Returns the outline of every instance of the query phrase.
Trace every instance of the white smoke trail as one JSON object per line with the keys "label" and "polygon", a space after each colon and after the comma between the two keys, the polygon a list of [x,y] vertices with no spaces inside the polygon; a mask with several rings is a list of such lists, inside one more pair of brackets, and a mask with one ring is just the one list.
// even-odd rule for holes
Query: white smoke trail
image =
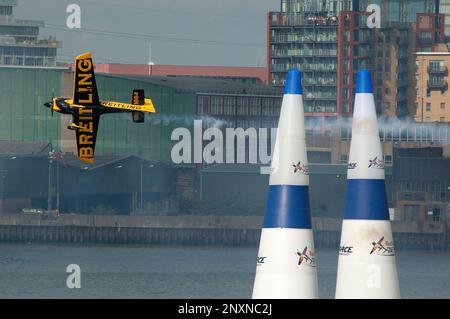
{"label": "white smoke trail", "polygon": [[206,127],[212,127],[217,128],[230,127],[234,124],[225,120],[216,118],[209,116],[204,116],[186,115],[186,116],[171,114],[157,114],[149,117],[149,122],[153,125],[161,125],[165,126],[172,125],[178,125],[182,126],[183,125],[187,127],[192,126],[195,120],[202,120]]}
{"label": "white smoke trail", "polygon": [[[393,139],[425,141],[439,141],[445,144],[450,144],[450,123],[444,122],[417,122],[412,119],[408,118],[403,119],[397,118],[380,117],[378,122],[381,134]],[[342,134],[350,135],[352,127],[352,118],[346,118],[340,117],[332,121],[323,117],[313,118],[306,118],[306,125],[308,130],[328,131],[331,136],[338,136]]]}

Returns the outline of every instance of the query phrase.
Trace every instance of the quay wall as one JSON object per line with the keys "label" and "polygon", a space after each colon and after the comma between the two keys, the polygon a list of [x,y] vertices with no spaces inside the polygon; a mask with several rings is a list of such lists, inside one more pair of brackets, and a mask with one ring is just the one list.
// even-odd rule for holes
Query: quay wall
{"label": "quay wall", "polygon": [[[141,215],[128,216],[106,215],[75,215],[69,214],[60,216],[44,214],[0,214],[0,242],[50,242],[93,244],[135,244],[194,245],[225,245],[236,246],[249,245],[258,246],[262,221],[262,216],[207,216],[189,215],[167,216]],[[413,223],[402,223],[393,221],[394,240],[397,248],[416,249],[432,249],[439,250],[450,249],[450,237],[447,230],[449,225],[445,222]],[[341,220],[328,218],[313,218],[313,225],[316,247],[339,248]]]}

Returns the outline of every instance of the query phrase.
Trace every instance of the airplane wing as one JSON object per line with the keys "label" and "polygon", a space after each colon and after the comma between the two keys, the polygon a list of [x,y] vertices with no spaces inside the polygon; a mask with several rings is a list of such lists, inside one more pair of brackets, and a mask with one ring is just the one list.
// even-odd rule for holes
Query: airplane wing
{"label": "airplane wing", "polygon": [[95,113],[92,109],[79,109],[77,114],[73,114],[73,122],[78,128],[76,132],[77,154],[79,159],[87,163],[94,163],[94,155],[96,140],[100,117],[100,115]]}
{"label": "airplane wing", "polygon": [[95,76],[94,70],[94,66],[91,53],[86,53],[76,57],[75,66],[74,84],[73,103],[74,105],[89,106],[100,105]]}
{"label": "airplane wing", "polygon": [[370,253],[371,254],[373,254],[378,248],[378,244],[374,243],[373,242],[373,247]]}

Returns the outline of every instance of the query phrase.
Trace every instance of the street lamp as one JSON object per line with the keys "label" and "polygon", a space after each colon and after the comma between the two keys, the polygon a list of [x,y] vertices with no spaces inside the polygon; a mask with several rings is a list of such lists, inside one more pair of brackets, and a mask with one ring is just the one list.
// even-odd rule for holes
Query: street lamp
{"label": "street lamp", "polygon": [[[0,190],[1,198],[0,209],[0,213],[3,213],[4,201],[4,181],[8,172],[7,170],[3,169],[1,169],[0,172]],[[4,160],[3,159],[2,164],[3,164],[4,164]]]}
{"label": "street lamp", "polygon": [[[143,210],[143,175],[144,165],[144,161],[145,160],[141,159],[140,164],[140,210],[141,214]],[[146,168],[152,168],[156,166],[154,164],[150,164],[146,166],[148,167]]]}
{"label": "street lamp", "polygon": [[52,187],[52,172],[53,156],[54,152],[53,149],[50,153],[49,151],[49,161],[48,166],[49,164],[48,171],[48,190],[47,207],[47,211],[51,211],[52,207],[52,194],[53,196]]}

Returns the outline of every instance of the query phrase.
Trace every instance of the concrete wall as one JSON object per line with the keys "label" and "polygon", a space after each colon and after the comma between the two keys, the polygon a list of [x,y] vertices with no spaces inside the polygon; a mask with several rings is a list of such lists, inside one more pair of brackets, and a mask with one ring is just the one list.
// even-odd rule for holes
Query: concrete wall
{"label": "concrete wall", "polygon": [[[73,226],[96,227],[119,227],[142,228],[175,228],[198,229],[260,229],[263,221],[262,216],[197,216],[193,215],[165,216],[124,216],[102,215],[72,215],[70,214],[57,216],[48,214],[4,214],[0,216],[0,225],[45,226]],[[415,233],[442,234],[446,232],[446,224],[434,222],[422,223],[409,223],[393,222],[393,231],[399,233]],[[323,231],[340,232],[341,228],[341,220],[330,218],[313,218],[313,228],[318,231]]]}

